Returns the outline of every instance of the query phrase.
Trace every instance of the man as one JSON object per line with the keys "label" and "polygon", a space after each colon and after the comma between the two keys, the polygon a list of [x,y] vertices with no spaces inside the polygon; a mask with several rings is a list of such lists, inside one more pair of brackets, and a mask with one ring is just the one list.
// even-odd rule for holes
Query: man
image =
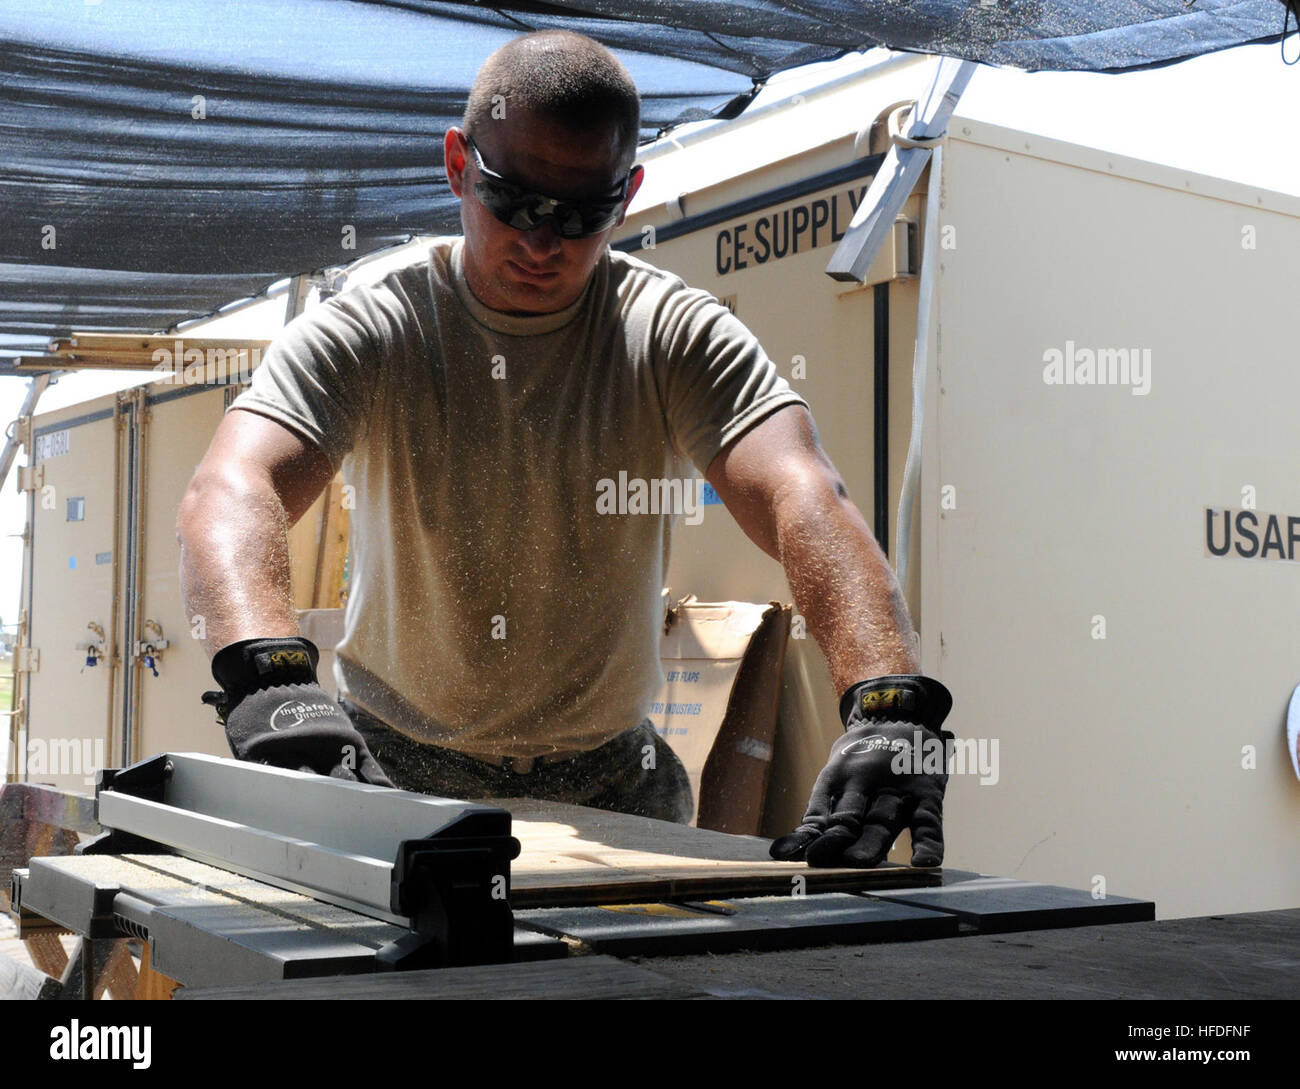
{"label": "man", "polygon": [[[798,608],[827,656],[848,732],[818,780],[804,825],[772,846],[775,857],[873,866],[903,827],[913,827],[914,863],[940,862],[943,775],[894,774],[890,761],[918,737],[937,733],[951,700],[941,684],[919,675],[910,620],[891,569],[818,442],[806,404],[781,378],[751,333],[711,296],[607,245],[638,188],[639,97],[624,67],[598,43],[565,31],[517,38],[491,56],[475,80],[462,126],[447,131],[444,163],[461,206],[464,237],[436,239],[425,257],[372,286],[343,293],[290,323],[221,424],[179,511],[183,587],[190,615],[203,614],[219,692],[211,693],[236,757],[452,796],[535,796],[685,822],[693,807],[684,769],[644,716],[661,680],[658,642],[671,516],[604,512],[595,501],[601,480],[706,476],[750,538],[784,565]],[[316,683],[317,649],[300,637],[290,597],[286,533],[341,467],[355,492],[352,581],[336,668],[339,704]]]}

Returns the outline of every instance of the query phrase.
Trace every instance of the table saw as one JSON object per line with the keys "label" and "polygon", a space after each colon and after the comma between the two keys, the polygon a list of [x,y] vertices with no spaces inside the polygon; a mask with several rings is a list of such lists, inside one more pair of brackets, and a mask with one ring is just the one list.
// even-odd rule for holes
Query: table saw
{"label": "table saw", "polygon": [[12,873],[11,910],[22,936],[53,925],[81,938],[79,956],[63,975],[61,997],[93,996],[106,948],[128,938],[140,942],[149,968],[182,994],[300,980],[369,975],[381,995],[395,974],[472,971],[520,980],[545,968],[525,962],[564,961],[570,974],[609,956],[704,953],[954,937],[965,934],[1153,919],[1153,903],[964,872],[886,864],[875,869],[821,869],[770,860],[765,838],[731,835],[620,814],[525,799],[470,801],[446,799],[197,754],[164,754],[100,776],[94,814],[102,831],[72,855],[37,857]]}

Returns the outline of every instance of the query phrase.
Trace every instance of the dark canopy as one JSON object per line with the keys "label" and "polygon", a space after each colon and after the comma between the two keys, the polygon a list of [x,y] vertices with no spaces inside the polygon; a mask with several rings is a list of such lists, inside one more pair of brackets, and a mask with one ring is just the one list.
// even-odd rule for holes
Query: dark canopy
{"label": "dark canopy", "polygon": [[161,331],[292,274],[337,265],[420,232],[459,230],[458,208],[442,174],[441,134],[458,119],[474,72],[493,48],[529,29],[564,27],[587,33],[615,49],[644,94],[644,139],[676,123],[738,113],[769,75],[788,68],[878,46],[1034,69],[1121,71],[1160,65],[1236,45],[1281,38],[1285,6],[1277,0],[1070,0],[982,4],[977,0],[805,0],[782,4],[766,0],[606,0],[497,6],[424,0],[119,0],[52,4],[45,0],[4,0],[0,22],[0,359],[75,329]]}

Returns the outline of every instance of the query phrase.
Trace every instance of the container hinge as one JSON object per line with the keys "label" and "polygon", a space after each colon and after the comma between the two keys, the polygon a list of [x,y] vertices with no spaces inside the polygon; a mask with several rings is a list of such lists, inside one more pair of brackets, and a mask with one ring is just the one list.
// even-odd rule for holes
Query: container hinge
{"label": "container hinge", "polygon": [[14,648],[14,672],[39,672],[40,648],[33,647],[19,646]]}
{"label": "container hinge", "polygon": [[43,486],[44,482],[44,462],[39,462],[33,465],[18,467],[18,487],[20,491],[33,491]]}

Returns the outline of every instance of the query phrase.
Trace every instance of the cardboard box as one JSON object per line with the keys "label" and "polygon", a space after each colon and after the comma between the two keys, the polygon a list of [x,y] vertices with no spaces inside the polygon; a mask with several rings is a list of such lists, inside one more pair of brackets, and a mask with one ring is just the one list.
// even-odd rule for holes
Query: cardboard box
{"label": "cardboard box", "polygon": [[695,826],[740,834],[758,834],[771,767],[783,660],[790,627],[791,607],[775,602],[764,604],[737,602],[702,603],[689,596],[668,610],[661,652],[666,683],[649,716],[686,767],[696,799]]}

